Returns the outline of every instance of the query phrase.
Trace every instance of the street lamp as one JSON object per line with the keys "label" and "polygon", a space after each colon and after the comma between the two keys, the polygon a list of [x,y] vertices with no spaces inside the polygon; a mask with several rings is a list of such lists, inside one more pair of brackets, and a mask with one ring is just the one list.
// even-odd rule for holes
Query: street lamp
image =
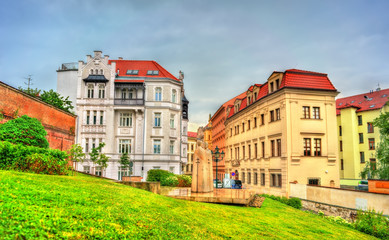
{"label": "street lamp", "polygon": [[220,154],[219,149],[216,145],[216,147],[214,151],[210,151],[212,152],[213,159],[216,163],[216,188],[218,188],[218,171],[217,173],[218,167],[217,169],[218,163],[219,161],[223,160],[225,154],[223,150]]}

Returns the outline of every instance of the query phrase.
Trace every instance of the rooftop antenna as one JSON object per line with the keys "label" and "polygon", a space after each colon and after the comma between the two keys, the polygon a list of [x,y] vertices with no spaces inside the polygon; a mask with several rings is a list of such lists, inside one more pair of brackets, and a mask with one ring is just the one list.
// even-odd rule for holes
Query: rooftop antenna
{"label": "rooftop antenna", "polygon": [[380,91],[381,89],[379,83],[377,84],[378,86],[377,88],[376,91]]}
{"label": "rooftop antenna", "polygon": [[24,78],[28,81],[24,83],[26,84],[28,88],[27,88],[29,92],[30,88],[30,86],[32,86],[33,85],[32,80],[32,75],[28,75],[28,77]]}

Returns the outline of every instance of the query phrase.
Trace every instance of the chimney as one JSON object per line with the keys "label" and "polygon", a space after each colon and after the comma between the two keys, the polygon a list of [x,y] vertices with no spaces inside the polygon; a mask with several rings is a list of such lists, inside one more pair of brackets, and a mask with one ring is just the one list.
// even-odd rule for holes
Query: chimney
{"label": "chimney", "polygon": [[123,60],[123,58],[122,57],[118,57],[119,60]]}

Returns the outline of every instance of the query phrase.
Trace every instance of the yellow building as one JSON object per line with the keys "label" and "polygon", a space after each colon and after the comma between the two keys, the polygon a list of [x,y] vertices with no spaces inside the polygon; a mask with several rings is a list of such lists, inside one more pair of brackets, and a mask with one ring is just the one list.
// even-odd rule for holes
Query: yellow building
{"label": "yellow building", "polygon": [[245,96],[236,99],[233,105],[228,106],[227,112],[228,116],[225,123],[226,141],[226,172],[235,173],[235,179],[241,179],[244,187],[254,189],[261,193],[288,196],[289,192],[289,183],[294,182],[324,186],[339,187],[339,169],[336,124],[336,113],[335,98],[338,93],[328,78],[326,74],[291,69],[284,72],[273,72],[265,84],[254,84],[247,91]]}
{"label": "yellow building", "polygon": [[382,90],[378,89],[374,91],[353,96],[342,98],[336,100],[337,112],[337,119],[339,142],[340,174],[340,181],[341,185],[358,185],[358,182],[361,178],[360,173],[365,167],[366,161],[376,162],[375,153],[375,148],[380,140],[379,133],[379,129],[375,128],[372,123],[382,112],[388,112],[389,110],[388,101],[389,93],[389,89]]}
{"label": "yellow building", "polygon": [[193,159],[194,153],[196,149],[197,139],[197,133],[188,131],[188,138],[187,157],[187,163],[185,167],[184,168],[183,174],[190,175],[192,175],[193,167]]}
{"label": "yellow building", "polygon": [[208,124],[204,127],[204,140],[208,145],[208,149],[213,150],[212,147],[212,122],[209,120]]}

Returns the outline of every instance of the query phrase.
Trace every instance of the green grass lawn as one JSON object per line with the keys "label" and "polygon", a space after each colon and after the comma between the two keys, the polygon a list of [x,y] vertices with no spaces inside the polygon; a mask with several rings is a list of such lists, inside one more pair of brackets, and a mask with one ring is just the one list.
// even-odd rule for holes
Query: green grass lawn
{"label": "green grass lawn", "polygon": [[255,208],[199,203],[173,199],[109,181],[80,174],[76,176],[55,176],[41,175],[10,171],[0,171],[0,239],[27,239],[52,238],[59,239],[63,238],[76,239],[181,239],[265,239],[367,239],[374,238],[354,230],[332,223],[318,216],[300,211],[267,198],[260,209]]}

